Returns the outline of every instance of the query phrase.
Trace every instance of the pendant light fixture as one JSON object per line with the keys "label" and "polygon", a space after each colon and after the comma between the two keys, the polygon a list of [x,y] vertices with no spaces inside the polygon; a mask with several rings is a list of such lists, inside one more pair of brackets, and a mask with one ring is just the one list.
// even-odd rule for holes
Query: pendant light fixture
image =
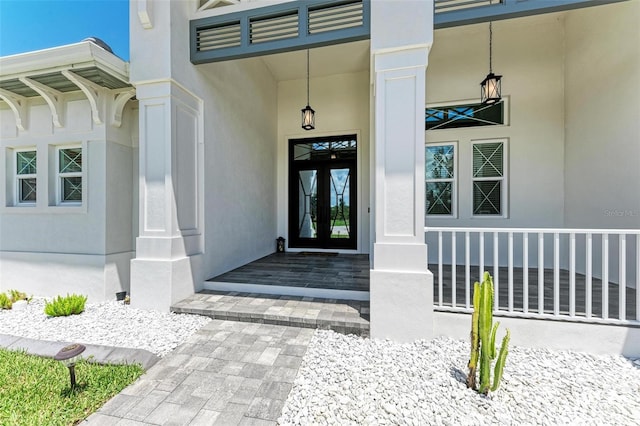
{"label": "pendant light fixture", "polygon": [[495,104],[501,100],[501,75],[495,75],[492,71],[492,22],[489,22],[489,73],[484,80],[480,83],[481,87],[481,103],[487,105]]}
{"label": "pendant light fixture", "polygon": [[313,130],[315,127],[315,111],[310,107],[309,102],[309,51],[307,48],[307,102],[306,107],[301,110],[302,116],[302,128],[305,130]]}

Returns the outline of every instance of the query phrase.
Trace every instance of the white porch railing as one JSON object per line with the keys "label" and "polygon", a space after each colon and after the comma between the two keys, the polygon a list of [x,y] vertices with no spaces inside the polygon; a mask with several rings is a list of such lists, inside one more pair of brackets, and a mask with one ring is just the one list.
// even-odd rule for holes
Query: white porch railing
{"label": "white porch railing", "polygon": [[640,279],[640,230],[553,229],[535,228],[475,228],[425,227],[430,269],[434,274],[434,308],[441,311],[472,312],[473,282],[480,280],[483,271],[489,271],[494,279],[495,295],[494,314],[506,316],[634,325],[640,325],[640,292],[638,286]]}

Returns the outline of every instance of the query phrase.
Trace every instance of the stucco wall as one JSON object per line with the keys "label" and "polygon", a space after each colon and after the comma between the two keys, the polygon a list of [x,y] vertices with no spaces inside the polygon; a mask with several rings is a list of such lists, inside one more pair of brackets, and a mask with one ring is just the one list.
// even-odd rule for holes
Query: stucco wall
{"label": "stucco wall", "polygon": [[[640,225],[640,60],[640,31],[635,23],[640,19],[640,3],[631,1],[555,14],[495,22],[493,34],[493,72],[503,75],[503,96],[507,97],[509,124],[504,126],[426,131],[427,142],[458,141],[458,219],[426,217],[427,226],[510,227],[624,229],[638,229]],[[488,24],[470,26],[436,31],[428,70],[427,99],[430,104],[477,98],[479,81],[486,75],[488,64]],[[471,140],[493,137],[508,138],[509,218],[471,218]],[[627,239],[627,285],[634,286],[637,257],[635,236]],[[618,238],[611,237],[609,257],[611,282],[618,282]],[[596,236],[593,247],[593,274],[598,277],[601,272],[601,242]],[[584,242],[578,242],[576,254],[576,268],[585,271]],[[561,268],[568,268],[568,244],[565,240],[560,258]],[[506,265],[506,235],[503,236],[500,264]],[[520,266],[521,244],[516,240],[515,249],[516,266]],[[449,262],[450,244],[444,239],[445,262]],[[428,233],[427,240],[431,247],[436,247],[436,235]],[[457,259],[464,259],[464,249],[459,239]],[[552,253],[553,247],[549,238],[545,245],[546,254]],[[437,251],[430,251],[430,262],[436,262]],[[476,250],[472,250],[471,263],[477,262]],[[490,240],[485,252],[491,253]],[[477,247],[477,239],[472,238],[473,247]],[[551,266],[550,255],[546,265]]]}
{"label": "stucco wall", "polygon": [[[131,79],[134,84],[168,81],[181,86],[194,97],[202,101],[202,124],[204,151],[201,166],[193,163],[192,167],[202,167],[203,190],[195,196],[202,207],[204,222],[202,227],[203,257],[194,267],[203,269],[194,273],[194,277],[212,277],[273,252],[275,248],[276,228],[276,130],[277,124],[276,83],[266,66],[258,59],[241,60],[194,66],[189,59],[189,21],[195,17],[197,2],[154,2],[152,13],[153,28],[144,29],[138,21],[136,3],[131,4]],[[176,164],[175,174],[185,173],[188,164]]]}
{"label": "stucco wall", "polygon": [[276,84],[268,70],[259,59],[212,64],[198,69],[203,84],[200,92],[205,100],[205,256],[204,265],[207,277],[214,276],[274,252],[277,235],[276,224],[276,110]]}
{"label": "stucco wall", "polygon": [[629,1],[617,4],[574,11],[566,17],[566,154],[565,159],[566,183],[565,225],[569,227],[584,228],[590,227],[640,229],[640,25],[640,1]]}
{"label": "stucco wall", "polygon": [[[546,15],[538,17],[493,22],[493,72],[503,75],[502,88],[503,96],[508,98],[508,125],[426,131],[426,143],[458,141],[458,219],[448,219],[429,216],[426,220],[427,226],[518,227],[562,227],[564,215],[564,99],[563,24],[560,15]],[[434,104],[461,101],[479,101],[480,91],[479,82],[488,74],[488,23],[448,29],[437,30],[427,69],[427,104]],[[508,146],[508,218],[472,217],[472,184],[471,141],[506,137]]]}
{"label": "stucco wall", "polygon": [[300,112],[306,102],[306,78],[278,82],[278,177],[278,234],[288,239],[288,155],[288,139],[309,138],[323,136],[358,133],[358,177],[357,181],[358,191],[358,250],[363,253],[369,252],[369,174],[369,73],[365,72],[333,75],[310,79],[311,105],[316,112],[316,129],[309,131],[302,130]]}
{"label": "stucco wall", "polygon": [[[70,292],[85,294],[94,302],[114,298],[113,293],[129,287],[129,261],[133,255],[133,247],[130,235],[133,221],[131,214],[133,179],[131,158],[132,154],[131,141],[132,119],[131,106],[124,109],[122,127],[116,128],[110,125],[111,103],[104,98],[103,112],[105,124],[94,124],[89,103],[80,93],[71,93],[64,96],[63,128],[53,127],[50,109],[41,98],[33,98],[28,101],[27,128],[23,131],[17,130],[13,113],[7,109],[0,110],[2,125],[0,157],[0,178],[3,183],[0,192],[0,290],[15,288],[39,296],[53,296]],[[81,206],[67,206],[55,205],[56,145],[81,145],[83,149],[83,175],[84,201]],[[13,206],[12,188],[14,184],[13,157],[17,148],[37,148],[37,202],[35,206]]]}

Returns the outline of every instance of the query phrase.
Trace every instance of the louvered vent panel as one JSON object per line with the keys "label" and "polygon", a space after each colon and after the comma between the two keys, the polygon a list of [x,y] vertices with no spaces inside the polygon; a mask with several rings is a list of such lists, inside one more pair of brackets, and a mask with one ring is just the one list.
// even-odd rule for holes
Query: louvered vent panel
{"label": "louvered vent panel", "polygon": [[198,29],[197,38],[197,51],[207,51],[224,48],[240,46],[241,44],[241,29],[240,22],[235,22],[226,25],[206,28],[202,28]]}
{"label": "louvered vent panel", "polygon": [[309,10],[309,34],[317,34],[335,30],[363,26],[363,5],[362,1],[357,1],[330,7],[327,7]]}
{"label": "louvered vent panel", "polygon": [[296,10],[283,15],[256,18],[250,20],[250,41],[252,44],[268,42],[285,39],[294,38],[298,37],[298,14]]}
{"label": "louvered vent panel", "polygon": [[478,7],[492,5],[490,4],[496,5],[502,3],[502,0],[435,0],[435,13],[446,12],[461,10],[465,9]]}

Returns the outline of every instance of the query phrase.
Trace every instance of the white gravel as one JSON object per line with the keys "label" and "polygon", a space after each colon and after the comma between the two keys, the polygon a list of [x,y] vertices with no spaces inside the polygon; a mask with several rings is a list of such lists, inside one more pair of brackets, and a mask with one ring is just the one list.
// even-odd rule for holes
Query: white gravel
{"label": "white gravel", "polygon": [[342,335],[329,331],[318,330],[313,338],[279,421],[283,425],[478,425],[640,425],[640,361],[634,362],[619,356],[594,356],[581,353],[512,347],[507,358],[503,381],[498,391],[486,397],[466,388],[465,382],[469,348],[466,342],[444,338],[401,345],[390,342]]}
{"label": "white gravel", "polygon": [[[283,425],[595,425],[640,425],[640,360],[633,361],[619,356],[598,356],[572,352],[510,347],[501,388],[486,397],[466,388],[465,379],[469,348],[468,342],[442,338],[401,345],[386,341],[341,335],[330,331],[316,330],[279,421]],[[153,312],[135,309],[118,302],[87,304],[84,314],[67,317],[49,318],[44,313],[44,299],[34,299],[25,310],[0,311],[0,333],[37,339],[67,341],[146,349],[160,356],[166,355],[210,320],[201,316]]]}
{"label": "white gravel", "polygon": [[142,349],[147,350],[161,357],[167,354],[211,320],[202,316],[148,311],[133,308],[120,302],[106,302],[98,304],[86,304],[83,314],[64,317],[49,317],[44,313],[45,299],[34,298],[24,310],[0,310],[0,333],[29,338],[54,341],[69,341],[83,343]]}

